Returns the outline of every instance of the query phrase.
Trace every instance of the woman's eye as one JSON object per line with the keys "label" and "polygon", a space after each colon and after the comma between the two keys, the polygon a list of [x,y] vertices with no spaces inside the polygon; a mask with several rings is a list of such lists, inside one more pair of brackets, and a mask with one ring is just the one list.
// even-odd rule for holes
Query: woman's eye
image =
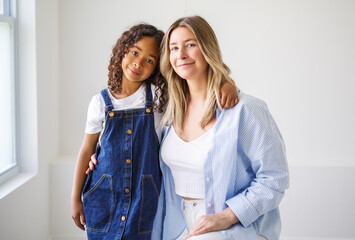
{"label": "woman's eye", "polygon": [[148,59],[145,61],[151,64],[153,64],[153,61],[149,59]]}
{"label": "woman's eye", "polygon": [[132,54],[136,56],[138,56],[138,53],[136,51],[132,51]]}
{"label": "woman's eye", "polygon": [[173,47],[172,46],[171,51],[175,51],[179,48],[176,47]]}
{"label": "woman's eye", "polygon": [[189,44],[187,44],[187,47],[194,47],[196,45],[192,43]]}

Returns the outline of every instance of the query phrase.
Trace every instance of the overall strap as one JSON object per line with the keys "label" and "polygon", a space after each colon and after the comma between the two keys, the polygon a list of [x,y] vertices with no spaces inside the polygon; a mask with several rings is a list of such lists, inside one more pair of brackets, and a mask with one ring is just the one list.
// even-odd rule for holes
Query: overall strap
{"label": "overall strap", "polygon": [[151,88],[151,84],[146,84],[146,108],[152,108],[153,106],[153,100]]}
{"label": "overall strap", "polygon": [[110,98],[108,93],[108,89],[103,89],[102,91],[101,89],[101,94],[104,100],[106,106],[105,111],[108,112],[112,111],[113,110],[113,106]]}

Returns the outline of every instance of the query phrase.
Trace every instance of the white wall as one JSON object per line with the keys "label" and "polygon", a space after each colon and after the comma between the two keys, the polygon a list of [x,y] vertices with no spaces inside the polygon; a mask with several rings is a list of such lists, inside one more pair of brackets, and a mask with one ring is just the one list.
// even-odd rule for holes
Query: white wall
{"label": "white wall", "polygon": [[[254,0],[250,1],[232,0],[154,1],[92,0],[36,0],[37,87],[38,101],[38,143],[39,175],[30,182],[0,201],[0,239],[39,239],[46,239],[50,234],[53,239],[84,239],[84,234],[74,226],[70,216],[70,195],[72,178],[76,156],[83,137],[87,106],[92,96],[106,85],[107,67],[112,46],[123,31],[133,24],[143,21],[153,24],[165,31],[174,20],[181,16],[198,14],[206,18],[215,30],[221,46],[224,59],[231,69],[237,85],[245,92],[261,98],[266,101],[281,130],[286,143],[291,176],[291,185],[281,205],[283,225],[282,239],[355,239],[355,187],[355,150],[352,138],[355,134],[355,113],[353,92],[355,92],[355,1],[349,0]],[[21,225],[21,231],[17,230],[16,225]]]}
{"label": "white wall", "polygon": [[0,240],[21,240],[25,239],[36,240],[47,239],[50,234],[49,162],[55,160],[58,155],[59,143],[59,120],[58,103],[59,99],[58,84],[58,37],[56,0],[18,0],[19,52],[19,77],[20,89],[19,94],[21,99],[20,104],[20,144],[21,150],[19,159],[22,163],[22,171],[36,174],[33,178],[0,200]]}

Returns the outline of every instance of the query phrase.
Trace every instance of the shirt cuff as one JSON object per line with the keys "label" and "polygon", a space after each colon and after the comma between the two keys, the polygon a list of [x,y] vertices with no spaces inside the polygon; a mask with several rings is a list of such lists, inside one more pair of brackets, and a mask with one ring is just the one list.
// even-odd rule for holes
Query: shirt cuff
{"label": "shirt cuff", "polygon": [[243,195],[244,192],[226,201],[226,203],[231,209],[237,217],[242,225],[245,227],[247,227],[252,223],[260,216],[257,212],[256,210],[248,201]]}

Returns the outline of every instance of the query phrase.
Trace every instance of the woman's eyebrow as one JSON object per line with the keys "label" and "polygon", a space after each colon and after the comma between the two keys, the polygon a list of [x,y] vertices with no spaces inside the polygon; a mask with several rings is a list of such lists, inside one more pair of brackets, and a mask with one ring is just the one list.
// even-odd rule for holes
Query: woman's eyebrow
{"label": "woman's eyebrow", "polygon": [[[192,39],[194,38],[190,39],[184,40],[184,42],[195,41],[196,41],[196,39]],[[173,42],[171,43],[168,44],[170,45],[175,45],[178,43]]]}

